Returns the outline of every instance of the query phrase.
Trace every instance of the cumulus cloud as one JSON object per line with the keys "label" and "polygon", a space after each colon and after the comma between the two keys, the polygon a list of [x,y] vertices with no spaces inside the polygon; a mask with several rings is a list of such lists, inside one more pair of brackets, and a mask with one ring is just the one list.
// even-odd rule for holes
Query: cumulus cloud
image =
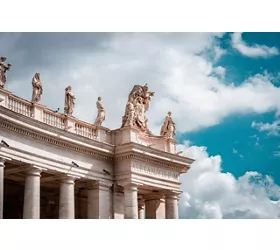
{"label": "cumulus cloud", "polygon": [[265,123],[253,121],[251,127],[256,129],[261,132],[267,132],[268,135],[277,136],[279,136],[280,134],[280,120],[277,120],[272,123]]}
{"label": "cumulus cloud", "polygon": [[3,34],[0,44],[3,48],[11,40],[6,52],[9,62],[13,64],[8,76],[7,88],[23,98],[30,99],[32,90],[31,80],[35,72],[40,72],[44,87],[44,94],[41,102],[50,108],[63,110],[64,96],[64,88],[70,84],[77,100],[74,116],[89,122],[93,122],[96,112],[95,102],[98,96],[102,96],[103,103],[107,114],[104,125],[112,129],[120,127],[128,95],[133,85],[148,83],[150,90],[155,91],[156,95],[152,100],[148,116],[150,128],[155,134],[159,133],[161,124],[167,112],[171,110],[179,132],[185,132],[192,131],[218,124],[228,116],[240,113],[262,113],[272,110],[280,110],[280,89],[272,83],[270,74],[258,74],[247,79],[240,85],[228,84],[223,78],[226,70],[208,57],[210,51],[220,57],[221,53],[217,48],[217,40],[223,35],[212,33],[107,33],[74,33],[42,34],[23,34],[17,35]]}
{"label": "cumulus cloud", "polygon": [[247,172],[237,180],[231,173],[226,173],[222,171],[222,159],[220,155],[212,156],[208,156],[207,147],[191,146],[189,142],[185,142],[185,144],[178,145],[178,150],[184,151],[187,156],[196,160],[192,165],[190,170],[185,174],[181,176],[182,188],[183,193],[179,205],[180,218],[211,218],[215,219],[230,218],[238,218],[242,219],[251,218],[280,218],[280,208],[279,204],[280,194],[280,186],[274,183],[273,179],[268,176],[263,176],[257,172]]}
{"label": "cumulus cloud", "polygon": [[243,40],[242,39],[242,33],[235,33],[233,34],[232,35],[232,39],[231,41],[232,47],[239,51],[242,54],[248,57],[256,58],[259,57],[266,58],[274,56],[279,55],[279,52],[277,48],[275,47],[267,47],[269,46],[255,44],[251,46],[247,45],[245,41]]}
{"label": "cumulus cloud", "polygon": [[216,75],[222,77],[220,78],[224,78],[226,73],[226,68],[221,66],[219,66],[214,68],[213,69],[213,73],[216,74]]}

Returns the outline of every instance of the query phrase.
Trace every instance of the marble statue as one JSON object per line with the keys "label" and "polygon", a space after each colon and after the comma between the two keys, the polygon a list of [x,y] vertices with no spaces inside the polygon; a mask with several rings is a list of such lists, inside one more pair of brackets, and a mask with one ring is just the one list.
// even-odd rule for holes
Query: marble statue
{"label": "marble statue", "polygon": [[7,64],[7,66],[5,62],[7,58],[2,56],[0,59],[0,88],[4,88],[7,80],[7,71],[10,70],[11,66],[12,66],[11,64]]}
{"label": "marble statue", "polygon": [[95,126],[101,126],[102,123],[105,119],[106,113],[105,115],[105,110],[101,102],[101,97],[98,97],[98,101],[96,103],[97,108],[98,112],[96,119],[94,123]]}
{"label": "marble statue", "polygon": [[134,119],[135,111],[134,106],[132,102],[128,102],[126,108],[127,118],[125,122],[124,126],[134,126]]}
{"label": "marble statue", "polygon": [[32,79],[32,83],[33,89],[32,98],[31,102],[34,103],[40,102],[42,93],[43,93],[43,87],[40,77],[40,73],[35,73],[34,77]]}
{"label": "marble statue", "polygon": [[125,113],[123,117],[122,123],[122,127],[131,126],[131,127],[135,127],[146,133],[151,134],[150,130],[148,128],[147,124],[148,120],[146,117],[146,113],[149,109],[151,97],[154,96],[154,92],[150,92],[149,93],[147,83],[143,86],[139,85],[135,85],[131,91],[128,97],[128,100],[126,106]]}
{"label": "marble statue", "polygon": [[70,115],[70,117],[73,113],[73,112],[75,105],[75,97],[73,93],[70,91],[72,90],[71,86],[68,86],[65,90],[65,96],[64,113],[66,115]]}
{"label": "marble statue", "polygon": [[170,112],[169,111],[161,128],[161,130],[160,135],[168,138],[174,138],[174,137],[176,134],[176,129],[175,124],[171,117],[172,113]]}

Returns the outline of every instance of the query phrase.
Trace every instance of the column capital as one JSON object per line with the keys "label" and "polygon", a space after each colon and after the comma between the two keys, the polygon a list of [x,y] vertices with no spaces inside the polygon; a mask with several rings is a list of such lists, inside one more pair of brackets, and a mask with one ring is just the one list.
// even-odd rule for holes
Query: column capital
{"label": "column capital", "polygon": [[102,189],[106,191],[112,187],[113,183],[108,181],[104,181],[100,180],[101,181],[95,181],[94,180],[86,182],[85,187],[90,190],[93,189]]}
{"label": "column capital", "polygon": [[31,166],[27,168],[25,173],[27,174],[25,175],[32,176],[39,176],[40,178],[42,170],[42,169]]}
{"label": "column capital", "polygon": [[73,176],[67,175],[63,175],[59,177],[59,178],[61,182],[61,183],[70,184],[75,184],[75,181],[77,178]]}
{"label": "column capital", "polygon": [[156,200],[160,200],[164,201],[164,197],[165,198],[163,193],[161,192],[154,192],[144,195],[144,197],[145,201]]}
{"label": "column capital", "polygon": [[124,190],[138,191],[138,185],[136,183],[130,182],[125,182],[127,183],[123,183],[122,185],[124,188]]}
{"label": "column capital", "polygon": [[179,200],[180,198],[180,196],[181,192],[175,191],[169,190],[171,191],[168,191],[164,192],[165,197],[166,199]]}
{"label": "column capital", "polygon": [[7,160],[1,157],[0,158],[0,167],[5,167],[5,162]]}

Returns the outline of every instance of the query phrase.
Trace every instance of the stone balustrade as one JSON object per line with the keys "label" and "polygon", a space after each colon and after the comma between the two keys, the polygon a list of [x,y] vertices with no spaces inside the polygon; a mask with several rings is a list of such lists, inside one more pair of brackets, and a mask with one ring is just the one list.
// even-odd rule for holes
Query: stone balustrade
{"label": "stone balustrade", "polygon": [[63,114],[49,109],[45,106],[41,104],[37,103],[34,104],[28,101],[14,95],[10,92],[4,89],[0,89],[0,105],[8,109],[25,116],[32,118],[41,122],[57,128],[65,130],[87,138],[101,141],[107,143],[112,144],[112,137],[111,130],[100,126],[98,128],[92,124],[82,121],[72,116],[67,116]]}
{"label": "stone balustrade", "polygon": [[29,117],[54,127],[76,134],[80,136],[110,144],[119,145],[126,144],[132,142],[170,153],[176,154],[176,140],[171,138],[167,139],[161,136],[149,136],[139,133],[136,128],[125,127],[117,130],[113,130],[100,126],[96,127],[95,125],[80,120],[72,116],[68,116],[58,112],[54,111],[39,103],[32,103],[14,95],[10,92],[4,89],[0,89],[0,106],[4,106],[4,107],[22,115]]}
{"label": "stone balustrade", "polygon": [[21,114],[25,116],[31,117],[32,115],[32,104],[29,102],[18,97],[13,95],[9,95],[7,101],[8,99],[8,103],[7,105],[9,109],[13,111]]}

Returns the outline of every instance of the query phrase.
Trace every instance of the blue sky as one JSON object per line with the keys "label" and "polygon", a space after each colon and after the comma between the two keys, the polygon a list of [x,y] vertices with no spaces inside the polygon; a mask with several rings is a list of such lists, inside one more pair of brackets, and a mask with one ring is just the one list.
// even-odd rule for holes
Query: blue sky
{"label": "blue sky", "polygon": [[[226,118],[219,124],[215,126],[206,128],[199,131],[185,134],[180,134],[178,138],[181,141],[186,139],[191,141],[196,145],[207,145],[208,151],[211,155],[220,154],[223,158],[223,171],[232,173],[237,177],[244,175],[246,171],[257,171],[263,174],[272,176],[275,180],[277,184],[280,184],[280,156],[275,156],[274,152],[280,144],[279,136],[270,136],[251,127],[252,121],[260,121],[264,123],[273,123],[275,112],[266,112],[262,114],[233,115]],[[228,70],[225,76],[225,81],[229,82],[233,82],[237,85],[241,85],[244,80],[253,75],[266,71],[271,74],[277,75],[279,71],[280,59],[280,55],[269,58],[254,58],[245,56],[231,47],[231,32],[221,37],[221,47],[227,50],[227,54],[219,61],[219,65],[224,67]],[[242,33],[243,40],[250,46],[257,44],[265,45],[269,47],[277,47],[280,51],[280,33]],[[275,79],[274,86],[280,86],[279,81]]]}
{"label": "blue sky", "polygon": [[280,218],[280,173],[279,169],[280,157],[279,129],[280,101],[279,67],[280,63],[280,33],[1,33],[0,38],[0,46],[4,48],[8,63],[13,65],[8,75],[7,89],[24,98],[30,100],[32,91],[31,80],[36,72],[40,72],[44,88],[42,103],[52,109],[63,108],[65,87],[70,84],[77,100],[74,116],[92,123],[96,115],[95,101],[101,95],[106,112],[105,126],[112,129],[119,128],[129,92],[134,85],[148,83],[150,90],[155,92],[148,114],[149,126],[154,134],[158,134],[166,112],[171,111],[177,128],[178,150],[183,150],[185,155],[196,160],[187,174],[181,176],[182,188],[182,197],[180,201],[180,218]]}

